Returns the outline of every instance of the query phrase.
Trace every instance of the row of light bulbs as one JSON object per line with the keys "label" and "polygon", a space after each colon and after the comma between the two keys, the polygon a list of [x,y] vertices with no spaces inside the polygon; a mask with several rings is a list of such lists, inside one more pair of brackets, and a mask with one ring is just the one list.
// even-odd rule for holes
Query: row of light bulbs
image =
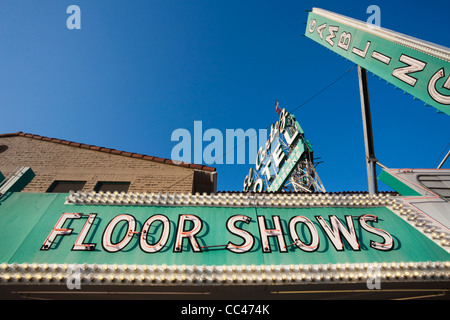
{"label": "row of light bulbs", "polygon": [[[298,275],[268,275],[264,274],[260,276],[253,275],[211,276],[201,276],[197,277],[184,275],[176,276],[175,275],[169,276],[162,275],[158,276],[152,275],[148,276],[144,275],[137,276],[133,275],[129,276],[124,274],[116,275],[112,274],[108,275],[96,275],[80,276],[81,283],[100,284],[130,284],[134,283],[149,284],[180,284],[184,283],[193,284],[229,284],[233,283],[246,284],[283,283],[320,282],[333,282],[337,283],[348,282],[363,282],[375,276],[361,273],[317,274],[315,275],[302,273]],[[448,273],[430,272],[415,272],[411,273],[406,271],[393,273],[388,272],[377,276],[384,281],[394,280],[443,280],[448,281],[450,278]],[[45,282],[49,284],[59,282],[63,283],[69,279],[60,274],[56,275],[48,274],[46,275],[17,274],[13,275],[5,275],[0,279],[6,282],[26,282],[30,283],[37,282]]]}
{"label": "row of light bulbs", "polygon": [[446,248],[449,253],[450,251],[450,234],[447,230],[443,230],[437,226],[435,222],[428,217],[412,207],[407,203],[400,198],[397,198],[393,203],[391,207],[393,211],[406,221],[421,231],[432,240],[438,244]]}
{"label": "row of light bulbs", "polygon": [[265,271],[277,272],[312,271],[310,272],[349,270],[352,271],[365,270],[372,268],[376,268],[397,270],[415,269],[419,270],[436,269],[450,269],[450,261],[428,261],[424,262],[389,262],[359,263],[315,264],[266,265],[210,265],[170,265],[164,264],[160,265],[156,265],[100,264],[62,264],[34,263],[30,264],[26,263],[11,263],[13,264],[4,263],[0,265],[0,272],[13,271],[44,271],[48,272],[67,271],[74,268],[78,268],[84,271],[94,272],[112,272],[136,272],[140,273],[157,272],[165,272],[202,273],[210,273],[245,272],[249,271],[254,272],[267,272]]}
{"label": "row of light bulbs", "polygon": [[79,191],[75,192],[71,191],[65,202],[69,204],[119,205],[176,205],[203,206],[287,206],[295,207],[308,206],[370,206],[389,205],[393,203],[389,193],[372,195],[364,194],[301,194],[287,193],[283,194],[267,193],[256,194],[246,193],[234,193],[202,194],[198,193],[194,194],[174,193],[162,193],[112,192]]}
{"label": "row of light bulbs", "polygon": [[421,280],[450,280],[450,261],[444,262],[375,263],[351,264],[294,265],[250,265],[201,266],[133,265],[108,265],[86,264],[81,265],[55,264],[1,264],[0,283],[33,283],[37,282],[46,283],[63,283],[69,280],[74,270],[79,270],[81,283],[101,284],[105,283],[128,284],[134,283],[147,284],[231,284],[235,283],[246,284],[320,282],[351,282],[365,281],[370,278],[378,277],[384,281]]}

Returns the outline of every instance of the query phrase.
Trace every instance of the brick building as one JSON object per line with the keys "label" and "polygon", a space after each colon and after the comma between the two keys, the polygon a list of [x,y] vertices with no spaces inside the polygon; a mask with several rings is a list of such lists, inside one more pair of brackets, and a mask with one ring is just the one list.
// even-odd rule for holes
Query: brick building
{"label": "brick building", "polygon": [[140,192],[159,192],[210,193],[216,191],[217,176],[215,168],[193,164],[174,164],[172,160],[69,141],[20,132],[0,135],[0,170],[6,177],[24,166],[31,168],[35,176],[28,185],[24,188],[23,192],[64,192],[82,190]]}

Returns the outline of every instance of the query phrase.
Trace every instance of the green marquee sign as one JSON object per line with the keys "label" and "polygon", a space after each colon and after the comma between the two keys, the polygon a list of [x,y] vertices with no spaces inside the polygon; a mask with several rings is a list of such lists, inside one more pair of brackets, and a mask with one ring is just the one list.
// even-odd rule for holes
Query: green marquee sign
{"label": "green marquee sign", "polygon": [[139,195],[120,195],[105,200],[97,195],[80,197],[71,202],[66,200],[67,194],[9,193],[0,198],[0,263],[12,264],[17,263],[74,263],[162,265],[246,265],[317,264],[426,261],[449,261],[449,253],[397,215],[379,198],[362,198],[294,195],[282,198],[267,195],[259,200],[229,195],[191,196],[186,200],[179,196],[169,197],[163,205],[150,199],[148,206]]}
{"label": "green marquee sign", "polygon": [[382,28],[321,9],[315,8],[309,13],[305,35],[309,38],[384,79],[399,88],[450,116],[450,53],[449,49]]}

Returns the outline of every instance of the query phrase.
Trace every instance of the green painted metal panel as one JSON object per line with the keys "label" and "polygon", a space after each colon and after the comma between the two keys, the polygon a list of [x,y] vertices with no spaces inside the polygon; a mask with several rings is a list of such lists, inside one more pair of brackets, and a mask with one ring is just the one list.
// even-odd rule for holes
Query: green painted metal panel
{"label": "green painted metal panel", "polygon": [[305,151],[305,145],[303,140],[299,140],[297,144],[294,149],[290,153],[288,158],[282,167],[277,174],[275,178],[268,189],[268,191],[278,191],[282,188],[292,172],[298,164],[301,157]]}
{"label": "green painted metal panel", "polygon": [[[450,63],[448,59],[450,52],[442,47],[405,36],[386,29],[375,27],[359,21],[319,9],[315,9],[309,13],[305,34],[309,38],[384,79],[390,83],[450,116]],[[434,55],[438,50],[441,55]]]}
{"label": "green painted metal panel", "polygon": [[383,170],[377,178],[386,184],[394,190],[403,196],[420,196],[421,194],[411,188],[390,174]]}
{"label": "green painted metal panel", "polygon": [[[293,150],[289,153],[288,158],[278,172],[275,178],[269,187],[268,187],[267,191],[272,192],[280,191],[283,187],[288,179],[299,163],[300,159],[306,150],[312,151],[312,147],[310,143],[307,139],[299,139],[296,145]],[[299,133],[304,134],[304,132],[294,115],[291,115],[293,121]]]}
{"label": "green painted metal panel", "polygon": [[[8,261],[17,252],[25,252],[32,257],[33,253],[36,249],[34,246],[29,250],[19,249],[31,234],[35,233],[37,228],[40,224],[41,219],[48,219],[50,214],[48,210],[52,202],[59,196],[56,194],[48,194],[44,195],[35,193],[17,193],[9,192],[0,197],[0,261]],[[59,205],[61,205],[61,197],[59,197]]]}
{"label": "green painted metal panel", "polygon": [[[64,204],[67,194],[10,193],[0,201],[0,262],[13,263],[64,263],[131,264],[224,265],[296,264],[385,262],[448,261],[450,254],[385,207],[315,207],[293,208],[257,207],[229,207],[141,206],[72,205]],[[149,254],[143,251],[139,244],[139,235],[134,236],[126,247],[115,253],[107,252],[102,245],[102,236],[111,220],[122,213],[132,215],[137,221],[136,232],[140,231],[146,220],[156,214],[165,215],[170,221],[170,230],[168,242],[161,251]],[[291,218],[300,215],[311,220],[318,232],[320,241],[317,250],[313,252],[302,251],[294,245],[288,247],[287,252],[280,252],[279,244],[275,237],[269,237],[271,252],[263,252],[258,225],[258,216],[264,216],[267,230],[274,228],[274,215],[280,218],[283,236],[287,245],[293,243],[289,230],[289,222]],[[49,250],[40,250],[42,245],[64,212],[85,213],[97,213],[97,217],[91,227],[85,239],[85,243],[96,243],[95,251],[72,251],[73,246],[86,222],[85,218],[68,220],[62,228],[73,228],[73,234],[65,236],[58,236]],[[344,251],[337,251],[315,217],[320,216],[330,225],[330,215],[334,215],[346,226],[345,216],[352,215],[360,250],[354,251],[344,239]],[[174,252],[175,234],[179,216],[186,214],[195,215],[202,220],[202,227],[196,238],[201,246],[209,246],[200,252],[194,252],[189,245],[189,239],[184,239],[182,252]],[[229,241],[237,245],[243,242],[242,238],[230,232],[226,226],[227,220],[233,215],[244,215],[252,218],[249,223],[239,222],[235,225],[251,234],[255,241],[251,251],[243,253],[234,253],[224,248]],[[378,223],[371,222],[373,226],[390,233],[394,240],[394,248],[389,251],[381,251],[370,247],[370,241],[383,242],[382,238],[361,228],[357,218],[365,213],[378,216]],[[163,227],[155,223],[149,231],[148,240],[154,244],[160,238]],[[114,229],[112,240],[117,243],[126,235],[126,223],[122,222]],[[307,244],[311,235],[301,225],[297,227],[298,236]],[[191,228],[187,222],[185,229]]]}

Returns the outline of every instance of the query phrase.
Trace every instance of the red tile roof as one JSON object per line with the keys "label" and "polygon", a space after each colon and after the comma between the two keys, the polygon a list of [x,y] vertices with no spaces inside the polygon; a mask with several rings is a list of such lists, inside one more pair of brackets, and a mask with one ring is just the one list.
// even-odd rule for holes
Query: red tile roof
{"label": "red tile roof", "polygon": [[28,133],[24,133],[20,131],[21,132],[0,134],[0,138],[7,137],[23,136],[24,137],[56,143],[92,150],[119,155],[135,158],[146,160],[154,161],[162,163],[180,166],[195,169],[213,172],[217,170],[215,168],[203,165],[187,163],[175,163],[170,159],[163,158],[150,156],[141,154],[123,151],[107,148],[91,145],[74,142],[55,138],[51,138],[47,137]]}

